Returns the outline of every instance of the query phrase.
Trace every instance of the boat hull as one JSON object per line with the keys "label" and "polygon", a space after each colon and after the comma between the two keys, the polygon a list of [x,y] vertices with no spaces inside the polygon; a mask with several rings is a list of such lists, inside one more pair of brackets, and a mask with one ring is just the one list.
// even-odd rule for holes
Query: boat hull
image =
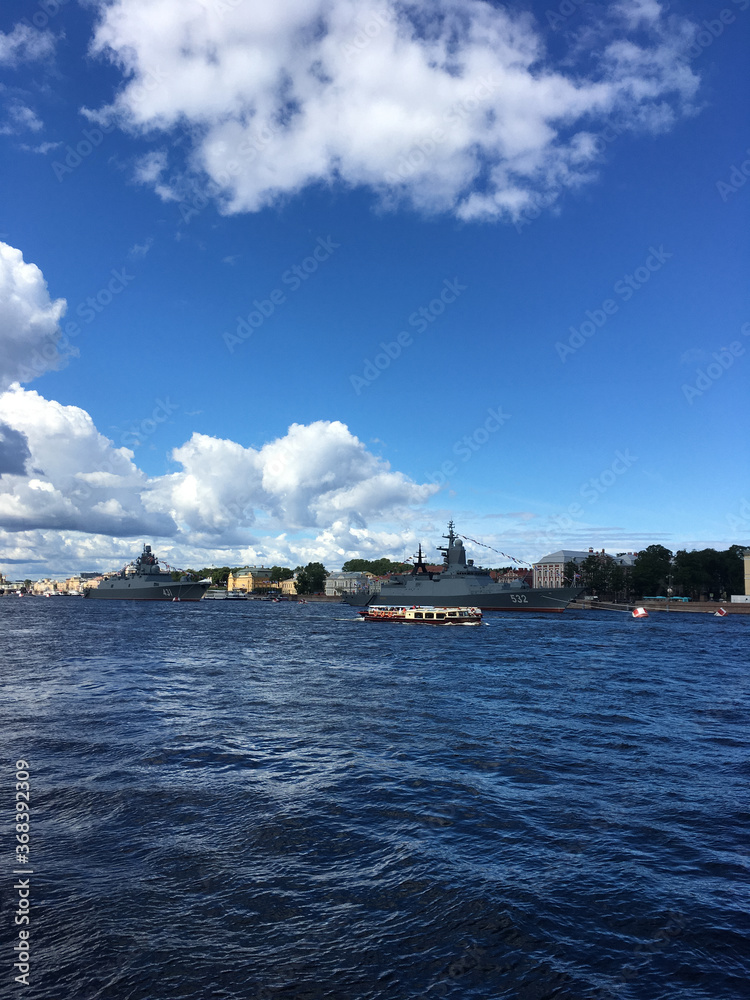
{"label": "boat hull", "polygon": [[349,595],[343,598],[344,602],[355,607],[386,605],[429,604],[458,607],[477,607],[483,611],[540,612],[562,612],[584,588],[537,588],[493,590],[488,587],[471,589],[467,586],[466,593],[457,593],[451,586],[455,587],[455,581],[445,581],[445,589],[439,581],[417,581],[415,586],[384,586],[378,594],[365,593]]}
{"label": "boat hull", "polygon": [[482,611],[476,607],[467,608],[426,606],[396,607],[385,605],[370,605],[358,612],[364,621],[378,621],[393,624],[409,624],[435,626],[478,626],[482,624]]}
{"label": "boat hull", "polygon": [[196,582],[187,582],[181,583],[154,581],[143,582],[137,579],[130,582],[119,580],[111,582],[105,580],[97,587],[90,588],[83,593],[85,598],[101,600],[130,600],[195,602],[202,599],[209,585]]}

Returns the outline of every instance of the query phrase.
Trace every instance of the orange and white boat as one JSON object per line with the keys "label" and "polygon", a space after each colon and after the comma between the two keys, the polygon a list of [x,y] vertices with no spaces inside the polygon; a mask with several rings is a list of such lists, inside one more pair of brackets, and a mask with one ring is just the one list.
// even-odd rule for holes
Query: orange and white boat
{"label": "orange and white boat", "polygon": [[359,614],[364,621],[394,622],[434,625],[482,625],[482,610],[476,607],[397,606],[379,605],[365,607]]}

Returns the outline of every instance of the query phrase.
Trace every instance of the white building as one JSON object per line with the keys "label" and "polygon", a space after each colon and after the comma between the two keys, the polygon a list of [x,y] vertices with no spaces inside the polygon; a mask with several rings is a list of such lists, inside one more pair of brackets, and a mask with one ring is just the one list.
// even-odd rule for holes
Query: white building
{"label": "white building", "polygon": [[371,575],[363,572],[331,572],[325,582],[325,594],[330,597],[347,595],[369,590],[370,586]]}
{"label": "white building", "polygon": [[[592,547],[588,551],[574,550],[559,550],[544,557],[533,566],[534,578],[533,586],[543,588],[560,587],[565,586],[565,565],[572,561],[579,565],[591,555],[608,556],[618,565],[628,568],[633,566],[637,553],[619,553],[615,555],[607,554],[604,549],[596,553]],[[567,586],[571,585],[573,581],[568,581]]]}

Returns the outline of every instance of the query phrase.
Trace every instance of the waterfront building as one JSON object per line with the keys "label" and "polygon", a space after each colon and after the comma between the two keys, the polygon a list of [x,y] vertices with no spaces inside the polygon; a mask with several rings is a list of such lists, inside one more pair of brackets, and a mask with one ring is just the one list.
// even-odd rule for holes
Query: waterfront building
{"label": "waterfront building", "polygon": [[268,589],[277,588],[277,584],[271,582],[270,576],[271,568],[267,567],[248,566],[230,573],[227,580],[227,592],[240,591],[247,593],[260,589]]}
{"label": "waterfront building", "polygon": [[615,564],[630,569],[634,564],[637,553],[622,552],[615,555],[607,554],[604,549],[596,553],[592,547],[588,551],[574,550],[559,550],[544,557],[533,565],[533,587],[538,588],[544,588],[569,586],[573,581],[564,582],[566,563],[573,562],[579,565],[591,556],[596,555],[601,558],[610,557]]}
{"label": "waterfront building", "polygon": [[593,549],[588,551],[570,550],[563,549],[547,555],[533,565],[533,587],[538,588],[564,587],[565,565],[571,561],[580,564],[593,553]]}
{"label": "waterfront building", "polygon": [[362,572],[332,572],[325,581],[325,595],[331,597],[357,593],[370,590],[370,582],[373,577],[372,573]]}

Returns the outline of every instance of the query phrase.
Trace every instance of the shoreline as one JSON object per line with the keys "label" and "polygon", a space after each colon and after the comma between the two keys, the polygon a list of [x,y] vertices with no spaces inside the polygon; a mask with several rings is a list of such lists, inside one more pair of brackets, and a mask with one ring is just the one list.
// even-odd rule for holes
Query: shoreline
{"label": "shoreline", "polygon": [[619,604],[612,602],[603,602],[580,599],[569,604],[568,609],[611,611],[621,612],[632,611],[633,607],[643,607],[649,612],[707,614],[713,614],[722,607],[728,614],[750,615],[750,603],[739,603],[707,601],[685,603],[672,601],[667,607],[667,602],[654,602],[644,601],[625,604]]}

